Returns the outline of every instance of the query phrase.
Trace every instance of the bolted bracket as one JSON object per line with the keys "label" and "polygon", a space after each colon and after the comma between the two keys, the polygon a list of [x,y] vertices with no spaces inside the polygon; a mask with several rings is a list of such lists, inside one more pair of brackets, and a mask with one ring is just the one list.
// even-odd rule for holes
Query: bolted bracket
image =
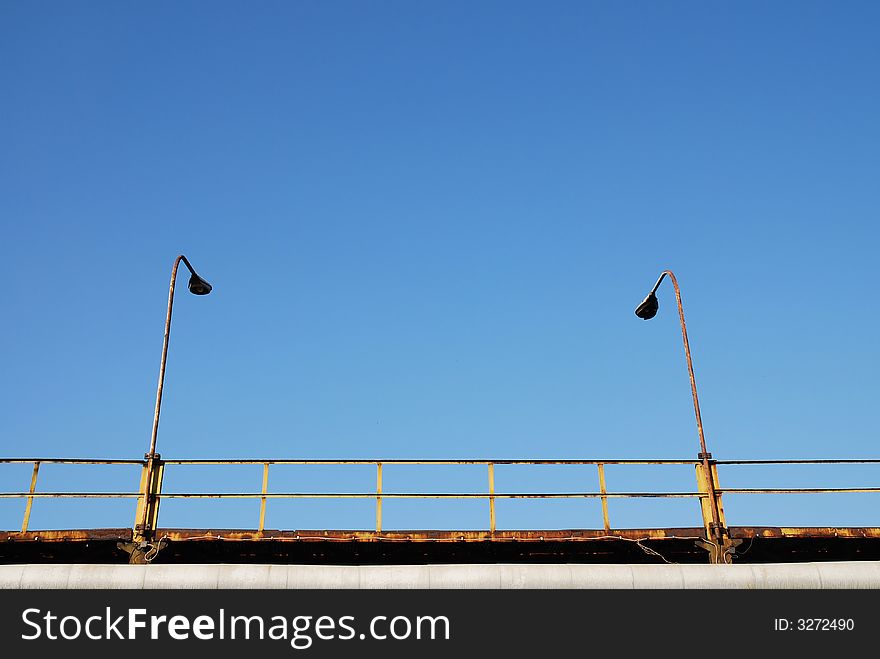
{"label": "bolted bracket", "polygon": [[129,564],[149,564],[155,559],[159,552],[168,545],[168,541],[164,538],[156,542],[118,542],[116,547],[129,555]]}
{"label": "bolted bracket", "polygon": [[709,522],[709,528],[710,532],[718,537],[729,536],[729,530],[725,526],[721,524],[717,524],[713,522]]}
{"label": "bolted bracket", "polygon": [[720,545],[716,543],[703,540],[695,541],[695,545],[708,552],[709,556],[709,562],[712,564],[728,564],[727,556],[734,557],[736,547],[742,544],[743,539],[728,539],[722,541]]}

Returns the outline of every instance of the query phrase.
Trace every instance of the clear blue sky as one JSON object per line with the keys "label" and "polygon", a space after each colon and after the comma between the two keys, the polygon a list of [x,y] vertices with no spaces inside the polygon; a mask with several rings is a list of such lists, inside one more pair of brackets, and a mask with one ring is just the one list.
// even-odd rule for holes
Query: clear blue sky
{"label": "clear blue sky", "polygon": [[[177,296],[158,449],[165,457],[414,458],[693,458],[698,445],[672,289],[663,284],[659,316],[647,324],[632,313],[663,268],[673,268],[682,286],[709,448],[717,458],[879,457],[877,267],[880,137],[880,6],[873,2],[670,3],[276,2],[38,3],[1,1],[0,7],[0,211],[4,291],[0,431],[4,456],[141,457],[148,448],[170,268],[181,251],[216,288],[209,297]],[[875,524],[878,495],[730,499],[725,501],[731,524]],[[879,485],[880,468],[792,469],[722,471],[722,485]],[[370,526],[372,503],[270,504],[268,525],[287,528]],[[388,503],[387,526],[485,527],[485,503]],[[134,503],[37,502],[31,526],[126,526]],[[502,504],[498,526],[597,526],[599,505],[594,502]],[[256,502],[163,504],[164,525],[255,526]],[[612,503],[612,521],[622,526],[697,524],[696,505],[689,502]],[[485,489],[484,472],[389,472],[386,489]],[[594,470],[563,475],[499,471],[499,488],[597,490]],[[137,473],[117,477],[45,467],[42,489],[137,489]],[[298,476],[279,470],[273,488],[370,489],[373,472]],[[169,477],[168,487],[258,489],[259,470],[207,472]],[[694,489],[690,468],[668,480],[642,470],[608,469],[609,489]],[[0,491],[27,489],[29,469],[0,466]],[[0,527],[20,525],[21,501],[0,500]]]}

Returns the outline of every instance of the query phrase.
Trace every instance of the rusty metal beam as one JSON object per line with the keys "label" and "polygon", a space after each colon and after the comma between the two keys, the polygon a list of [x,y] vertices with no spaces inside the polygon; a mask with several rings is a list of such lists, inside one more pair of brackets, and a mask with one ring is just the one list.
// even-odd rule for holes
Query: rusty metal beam
{"label": "rusty metal beam", "polygon": [[836,538],[865,538],[880,539],[880,528],[874,527],[754,527],[741,526],[737,527],[730,527],[730,534],[732,538],[744,539],[757,538],[815,538],[819,539]]}
{"label": "rusty metal beam", "polygon": [[107,529],[84,529],[62,530],[32,530],[24,532],[0,531],[0,542],[86,542],[102,540],[130,540],[132,536],[132,530],[128,528],[109,528]]}
{"label": "rusty metal beam", "polygon": [[[266,530],[222,529],[185,529],[160,527],[156,532],[157,536],[173,541],[260,540],[295,541],[361,541],[370,542],[393,541],[424,542],[529,542],[598,540],[609,539],[650,540],[697,538],[705,535],[702,527],[650,529],[615,529],[610,535],[602,529],[529,530],[466,531],[444,530],[402,530],[377,532],[368,530]],[[880,527],[764,527],[728,526],[732,539],[763,538],[804,538],[827,539],[831,538],[880,539]],[[24,533],[17,531],[0,531],[0,542],[85,542],[101,540],[131,540],[132,528],[109,528],[105,529],[33,530]]]}

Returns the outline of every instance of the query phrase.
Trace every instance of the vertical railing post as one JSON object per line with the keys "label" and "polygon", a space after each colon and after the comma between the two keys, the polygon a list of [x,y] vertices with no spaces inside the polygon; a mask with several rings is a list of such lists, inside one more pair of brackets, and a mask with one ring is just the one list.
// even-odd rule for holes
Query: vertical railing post
{"label": "vertical railing post", "polygon": [[260,507],[259,530],[261,533],[264,529],[265,523],[265,517],[267,501],[267,497],[266,497],[268,485],[268,481],[269,463],[267,462],[263,464],[263,472],[261,494],[262,494]]}
{"label": "vertical railing post", "polygon": [[492,534],[496,531],[495,495],[494,463],[489,462],[488,467],[489,493],[490,531]]}
{"label": "vertical railing post", "polygon": [[136,542],[143,542],[152,536],[156,529],[158,518],[161,491],[164,474],[164,462],[157,453],[152,456],[148,454],[142,471],[140,489],[140,494],[136,514],[133,538]]}
{"label": "vertical railing post", "polygon": [[137,505],[133,530],[133,538],[136,542],[144,540],[143,533],[143,523],[145,510],[149,494],[148,482],[151,473],[150,466],[150,458],[148,453],[145,463],[142,468],[139,487],[139,496],[137,500]]}
{"label": "vertical railing post", "polygon": [[719,482],[717,464],[715,461],[710,461],[710,471],[712,479],[712,483],[714,484],[713,491],[715,495],[715,502],[720,526],[726,531],[727,527],[722,500],[722,494],[719,488]]}
{"label": "vertical railing post", "polygon": [[29,491],[30,496],[27,498],[24,515],[21,532],[23,533],[27,532],[33,501],[33,495],[35,491],[40,465],[40,461],[35,461]]}
{"label": "vertical railing post", "polygon": [[382,496],[381,498],[382,490],[382,464],[380,461],[377,465],[377,486],[376,509],[376,531],[381,533],[382,527]]}
{"label": "vertical railing post", "polygon": [[719,524],[721,529],[726,529],[726,525],[721,498],[721,493],[718,488],[717,464],[713,461],[709,462],[709,472],[705,469],[704,461],[695,462],[697,483],[700,494],[700,503],[702,517],[707,539],[713,539],[709,547],[711,563],[725,563],[724,553],[731,547],[730,540],[722,535],[715,525]]}
{"label": "vertical railing post", "polygon": [[698,490],[701,495],[699,499],[703,524],[708,538],[713,536],[711,526],[713,522],[712,505],[709,499],[708,482],[704,467],[700,461],[695,464]]}
{"label": "vertical railing post", "polygon": [[597,465],[600,490],[603,519],[603,525],[605,532],[610,532],[610,525],[608,509],[607,494],[604,465],[603,463],[598,463]]}

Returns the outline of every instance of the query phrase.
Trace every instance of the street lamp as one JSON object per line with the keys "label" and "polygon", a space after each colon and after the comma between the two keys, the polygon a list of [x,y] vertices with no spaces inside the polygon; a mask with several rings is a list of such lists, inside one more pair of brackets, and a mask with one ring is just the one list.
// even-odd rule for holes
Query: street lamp
{"label": "street lamp", "polygon": [[147,458],[152,458],[155,452],[164,381],[171,324],[176,278],[179,265],[182,260],[191,274],[188,284],[189,291],[196,295],[206,295],[211,292],[212,286],[198,275],[184,255],[179,255],[174,262],[171,278],[165,326],[156,402],[149,454]]}
{"label": "street lamp", "polygon": [[723,542],[723,531],[721,527],[715,485],[713,475],[709,465],[711,454],[707,450],[702,423],[697,391],[679,285],[673,272],[669,270],[664,270],[650,292],[635,310],[635,315],[644,320],[650,320],[656,315],[659,309],[659,303],[655,293],[664,279],[667,275],[672,283],[674,288],[679,314],[681,329],[691,388],[701,452],[697,456],[701,460],[706,477],[708,493],[713,522],[713,529],[720,548]]}
{"label": "street lamp", "polygon": [[164,337],[151,438],[149,451],[145,456],[147,462],[145,474],[141,523],[141,531],[148,534],[152,529],[147,528],[147,521],[149,517],[150,501],[148,501],[154,472],[154,461],[160,457],[155,453],[165,374],[176,280],[179,264],[183,262],[191,274],[188,284],[189,291],[195,295],[208,295],[213,287],[205,280],[199,276],[184,255],[179,255],[175,260],[172,271],[164,333]]}

